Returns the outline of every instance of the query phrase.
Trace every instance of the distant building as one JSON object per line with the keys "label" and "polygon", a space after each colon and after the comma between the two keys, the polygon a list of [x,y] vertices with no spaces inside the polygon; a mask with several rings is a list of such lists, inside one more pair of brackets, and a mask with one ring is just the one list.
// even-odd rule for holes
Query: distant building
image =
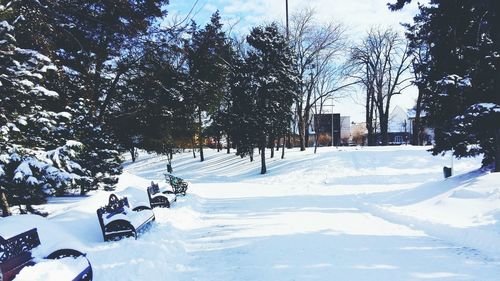
{"label": "distant building", "polygon": [[348,145],[351,137],[351,127],[350,116],[341,116],[340,119],[340,138],[342,145]]}
{"label": "distant building", "polygon": [[366,145],[368,131],[366,127],[366,123],[362,122],[358,123],[352,122],[350,128],[350,134],[351,136],[349,142],[350,145]]}
{"label": "distant building", "polygon": [[[415,110],[405,110],[399,106],[395,106],[391,112],[390,112],[388,124],[388,144],[392,145],[411,144],[413,129],[415,118]],[[351,145],[367,145],[367,135],[368,133],[365,122],[361,122],[357,123],[353,122],[350,125],[350,136],[348,142]],[[418,138],[421,145],[431,145],[434,141],[434,129],[421,125]],[[379,144],[381,143],[382,138],[380,133],[379,120],[374,120],[375,132],[376,137]],[[425,112],[421,112],[421,123],[425,125],[425,120],[426,116]]]}
{"label": "distant building", "polygon": [[[433,143],[434,141],[434,129],[430,127],[423,125],[425,122],[426,116],[426,112],[422,111],[420,115],[420,127],[418,130],[418,144],[423,145],[429,145]],[[408,115],[409,125],[409,129],[410,133],[413,133],[414,124],[415,120],[416,113],[414,109],[411,109],[407,111]]]}
{"label": "distant building", "polygon": [[[413,132],[415,117],[415,110],[405,110],[399,106],[395,106],[393,110],[390,112],[388,132],[389,136],[389,144],[410,144],[411,142]],[[419,143],[423,145],[427,145],[433,143],[434,139],[434,130],[425,126],[421,126],[421,127],[418,131],[419,137],[418,135]],[[421,112],[421,121],[425,121],[425,112]]]}
{"label": "distant building", "polygon": [[[317,114],[313,115],[312,121],[309,128],[310,140],[314,141],[316,133],[318,134],[319,146],[331,146],[333,141],[333,145],[338,146],[344,143],[340,140],[346,137],[346,145],[350,135],[350,125],[349,123],[350,117],[346,116],[341,116],[337,113],[327,113],[325,114]],[[343,125],[346,128],[342,129]]]}
{"label": "distant building", "polygon": [[389,115],[388,130],[388,144],[395,144],[397,145],[402,144],[406,144],[410,143],[411,139],[411,131],[409,127],[409,119],[408,112],[399,106],[395,106]]}

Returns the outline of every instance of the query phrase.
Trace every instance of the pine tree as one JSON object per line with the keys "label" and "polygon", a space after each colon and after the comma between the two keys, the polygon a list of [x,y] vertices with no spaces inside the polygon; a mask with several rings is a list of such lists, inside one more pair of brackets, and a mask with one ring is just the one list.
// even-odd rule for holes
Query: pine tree
{"label": "pine tree", "polygon": [[83,144],[76,158],[76,160],[81,166],[85,168],[83,177],[78,180],[78,186],[80,189],[80,194],[83,195],[92,190],[102,189],[107,190],[113,190],[122,171],[121,160],[118,143],[112,134],[110,129],[106,127],[92,111],[89,107],[89,102],[83,99],[81,99],[68,108],[73,116],[73,121],[70,125],[71,130],[71,134]]}
{"label": "pine tree", "polygon": [[137,147],[148,151],[170,155],[178,151],[178,146],[190,139],[193,134],[194,106],[186,101],[189,90],[186,86],[187,77],[182,66],[177,63],[182,54],[182,50],[178,48],[178,43],[170,44],[177,39],[177,35],[164,34],[159,38],[154,38],[142,48],[143,56],[134,72],[126,77],[124,85],[120,89],[121,94],[116,105],[116,114],[113,114],[112,126],[121,146],[132,153]]}
{"label": "pine tree", "polygon": [[111,189],[120,173],[117,140],[111,127],[117,115],[122,116],[124,112],[116,112],[117,106],[126,87],[126,77],[134,71],[142,56],[141,49],[143,40],[165,14],[164,5],[168,4],[168,0],[141,0],[137,1],[121,0],[90,2],[60,1],[29,1],[21,0],[14,3],[25,19],[25,24],[16,29],[20,45],[45,54],[53,60],[58,72],[57,76],[47,80],[53,90],[60,93],[59,107],[67,106],[76,119],[72,119],[70,137],[80,139],[84,145],[81,151],[81,165],[85,175],[80,181],[80,190],[82,194],[97,188]]}
{"label": "pine tree", "polygon": [[50,105],[60,97],[57,93],[46,88],[44,84],[44,78],[56,69],[49,58],[35,51],[18,47],[14,31],[16,27],[25,24],[24,18],[13,2],[2,1],[0,5],[0,201],[3,216],[10,214],[9,204],[24,205],[30,210],[32,204],[38,204],[45,201],[45,196],[65,193],[67,188],[80,178],[82,170],[80,165],[73,161],[80,143],[64,138],[69,135],[65,125],[71,120],[71,115],[67,112],[58,112],[52,111]]}
{"label": "pine tree", "polygon": [[295,67],[292,52],[285,38],[279,31],[277,25],[274,23],[264,27],[255,27],[247,37],[247,41],[252,48],[249,52],[246,63],[252,76],[251,86],[255,99],[254,119],[258,125],[257,132],[258,144],[261,154],[261,174],[266,173],[265,152],[269,139],[285,133],[292,117],[292,112],[291,108],[298,91],[299,83],[298,74]]}
{"label": "pine tree", "polygon": [[230,90],[230,102],[228,106],[227,115],[228,133],[236,147],[236,155],[243,157],[250,156],[250,161],[253,161],[254,150],[258,145],[259,125],[256,118],[257,113],[256,98],[255,84],[252,84],[252,74],[244,59],[241,57],[234,60],[233,69],[229,78]]}
{"label": "pine tree", "polygon": [[[427,89],[422,99],[423,108],[427,113],[428,122],[436,128],[436,143],[433,149],[434,154],[452,150],[456,157],[467,157],[483,154],[483,165],[497,161],[496,169],[500,171],[500,152],[498,148],[500,141],[495,135],[499,135],[500,105],[500,57],[498,53],[500,49],[500,2],[492,0],[470,0],[448,1],[434,0],[428,5],[420,7],[420,12],[414,19],[414,23],[407,26],[408,31],[407,36],[412,42],[412,48],[427,48],[428,58],[417,65],[417,70],[421,76],[419,83]],[[390,8],[396,9],[403,7],[408,0],[400,0]]]}
{"label": "pine tree", "polygon": [[221,19],[218,11],[212,15],[209,23],[202,30],[197,30],[196,24],[192,26],[193,32],[191,41],[188,47],[189,52],[187,57],[188,61],[191,90],[192,94],[190,100],[196,107],[196,116],[198,128],[197,136],[200,153],[200,160],[204,161],[203,149],[204,137],[203,126],[204,117],[210,117],[213,113],[217,111],[227,85],[228,68],[232,53],[231,47],[230,43],[222,29]]}

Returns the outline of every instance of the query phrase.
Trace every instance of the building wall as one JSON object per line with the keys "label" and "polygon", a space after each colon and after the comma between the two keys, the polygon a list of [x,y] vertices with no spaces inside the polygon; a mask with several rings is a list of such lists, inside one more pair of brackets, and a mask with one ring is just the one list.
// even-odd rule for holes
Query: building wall
{"label": "building wall", "polygon": [[[310,130],[312,138],[314,138],[314,134],[318,134],[319,136],[324,135],[332,136],[332,128],[333,130],[333,141],[334,145],[339,145],[341,144],[340,140],[341,136],[341,118],[339,113],[333,114],[318,114],[313,116],[313,122],[311,130]],[[313,130],[317,127],[317,131]],[[331,126],[333,121],[333,127]]]}
{"label": "building wall", "polygon": [[340,137],[343,142],[348,142],[348,141],[351,136],[351,127],[350,116],[341,116],[340,119]]}

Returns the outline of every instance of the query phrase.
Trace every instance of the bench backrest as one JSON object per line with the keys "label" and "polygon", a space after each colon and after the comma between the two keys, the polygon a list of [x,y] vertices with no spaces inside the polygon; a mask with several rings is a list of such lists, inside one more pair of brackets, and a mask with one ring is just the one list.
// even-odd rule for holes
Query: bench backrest
{"label": "bench backrest", "polygon": [[129,208],[129,205],[127,197],[119,198],[114,194],[110,194],[109,200],[108,204],[96,210],[98,218],[103,233],[104,235],[104,229],[105,227],[103,219],[103,216],[107,216],[107,218],[111,217],[114,215],[121,213],[125,210],[125,207]]}
{"label": "bench backrest", "polygon": [[154,184],[154,182],[151,182],[151,185],[148,187],[148,191],[149,195],[153,195],[159,193],[160,193],[159,185],[158,184]]}
{"label": "bench backrest", "polygon": [[186,184],[185,183],[183,180],[183,179],[176,177],[170,174],[165,174],[166,179],[170,184],[172,186],[173,190],[174,193],[178,193],[182,192],[182,185]]}
{"label": "bench backrest", "polygon": [[5,239],[0,236],[0,270],[3,276],[3,280],[11,280],[22,268],[24,266],[32,263],[31,250],[41,244],[39,238],[36,227],[32,229],[7,239]]}

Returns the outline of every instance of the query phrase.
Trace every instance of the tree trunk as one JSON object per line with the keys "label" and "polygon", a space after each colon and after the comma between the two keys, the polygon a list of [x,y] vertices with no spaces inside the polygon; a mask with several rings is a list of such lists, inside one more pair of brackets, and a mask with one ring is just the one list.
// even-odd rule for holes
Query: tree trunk
{"label": "tree trunk", "polygon": [[285,153],[285,145],[286,141],[285,140],[286,136],[283,136],[282,148],[282,152],[281,159],[284,159]]}
{"label": "tree trunk", "polygon": [[299,114],[298,127],[299,131],[299,135],[300,151],[304,151],[306,150],[305,141],[305,122],[303,117],[302,114]]}
{"label": "tree trunk", "polygon": [[[254,156],[253,148],[250,154],[249,153],[250,158],[250,162],[253,162],[254,158],[253,156]],[[243,154],[242,157],[243,159]]]}
{"label": "tree trunk", "polygon": [[130,150],[132,161],[134,164],[136,160],[136,151],[135,147],[132,147]]}
{"label": "tree trunk", "polygon": [[199,148],[200,158],[200,162],[202,162],[204,161],[203,146],[203,140],[204,142],[202,135],[202,120],[201,111],[199,108],[198,112],[199,130]]}
{"label": "tree trunk", "polygon": [[418,94],[416,104],[415,114],[415,118],[412,127],[412,145],[421,145],[419,134],[421,125],[420,124],[421,106],[421,102],[423,93],[423,89],[419,89],[422,87],[418,87]]}
{"label": "tree trunk", "polygon": [[309,132],[309,128],[310,110],[311,110],[309,106],[307,108],[306,106],[306,111],[304,113],[304,120],[305,128],[304,137],[305,147],[309,147],[309,136],[310,136]]}
{"label": "tree trunk", "polygon": [[265,147],[266,149],[265,141],[265,137],[263,141],[261,141],[261,174],[265,174],[267,170],[266,168],[265,155]]}
{"label": "tree trunk", "polygon": [[230,154],[230,149],[231,147],[230,142],[230,138],[231,137],[227,136],[227,154]]}
{"label": "tree trunk", "polygon": [[318,137],[316,132],[315,137],[315,143],[314,150],[314,154],[316,154],[318,145]]}
{"label": "tree trunk", "polygon": [[309,126],[306,122],[306,127],[304,140],[306,148],[307,147],[309,147],[309,135],[310,137],[309,132]]}
{"label": "tree trunk", "polygon": [[2,212],[2,216],[5,217],[10,216],[11,214],[5,190],[1,187],[0,188],[0,205]]}
{"label": "tree trunk", "polygon": [[382,145],[388,145],[388,112],[386,112],[384,113],[379,115],[380,125],[380,130],[382,141]]}
{"label": "tree trunk", "polygon": [[85,186],[82,184],[80,187],[80,196],[84,196],[86,193]]}
{"label": "tree trunk", "polygon": [[496,130],[495,138],[496,146],[495,163],[495,172],[500,172],[500,128]]}
{"label": "tree trunk", "polygon": [[195,149],[196,146],[195,143],[194,139],[192,139],[192,146],[193,158],[196,158]]}
{"label": "tree trunk", "polygon": [[367,133],[367,146],[371,146],[375,145],[374,126],[373,127],[374,115],[375,106],[374,101],[373,89],[371,86],[367,87],[366,106],[365,118]]}
{"label": "tree trunk", "polygon": [[270,140],[270,152],[271,150],[270,154],[271,152],[270,158],[274,158],[274,137],[271,137]]}

